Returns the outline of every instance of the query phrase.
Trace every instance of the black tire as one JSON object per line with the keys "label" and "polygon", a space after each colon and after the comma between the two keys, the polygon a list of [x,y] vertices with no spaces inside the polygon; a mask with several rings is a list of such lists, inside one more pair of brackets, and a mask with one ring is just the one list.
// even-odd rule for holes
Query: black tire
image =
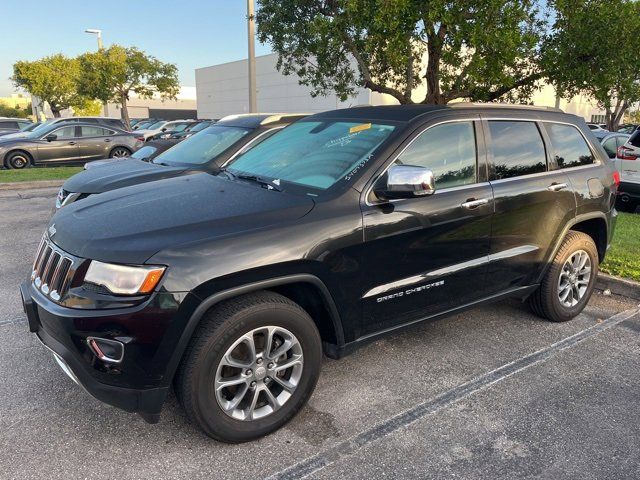
{"label": "black tire", "polygon": [[109,158],[120,158],[130,156],[132,152],[128,148],[124,147],[116,147],[111,150],[111,151],[109,155]]}
{"label": "black tire", "polygon": [[6,156],[5,163],[7,168],[16,169],[22,169],[27,167],[31,165],[32,161],[31,156],[27,153],[23,151],[15,151]]}
{"label": "black tire", "polygon": [[[598,270],[599,259],[596,246],[592,238],[587,234],[576,231],[569,231],[562,243],[552,263],[544,277],[539,288],[529,297],[529,304],[536,315],[554,322],[563,322],[573,319],[582,311],[588,302],[593,291]],[[580,250],[586,252],[589,258],[591,266],[587,287],[583,295],[574,306],[566,306],[561,303],[559,296],[559,279],[566,261]]]}
{"label": "black tire", "polygon": [[[271,292],[263,291],[245,295],[220,303],[207,313],[196,330],[184,355],[174,381],[176,394],[191,421],[197,425],[208,435],[223,442],[237,443],[256,439],[278,429],[292,418],[304,405],[312,394],[319,376],[322,357],[321,339],[317,327],[304,309],[284,296]],[[267,325],[285,328],[297,338],[303,353],[303,366],[298,385],[281,407],[263,418],[248,420],[238,420],[225,413],[216,397],[214,384],[219,365],[229,348],[246,333]]]}

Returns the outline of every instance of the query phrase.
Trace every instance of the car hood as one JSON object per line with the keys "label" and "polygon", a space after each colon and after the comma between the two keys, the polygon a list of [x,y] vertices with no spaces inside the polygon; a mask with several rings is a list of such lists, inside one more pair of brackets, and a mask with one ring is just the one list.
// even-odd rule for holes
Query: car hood
{"label": "car hood", "polygon": [[165,166],[134,159],[127,159],[114,162],[108,162],[78,173],[65,181],[62,188],[69,192],[77,192],[89,194],[101,193],[124,187],[182,175],[187,170],[185,167]]}
{"label": "car hood", "polygon": [[306,215],[315,205],[310,197],[265,189],[256,184],[222,178],[205,173],[199,173],[125,188],[90,197],[61,209],[50,219],[49,232],[55,231],[51,238],[60,248],[74,255],[107,262],[139,264],[144,262],[156,253],[167,248],[175,248],[182,244],[209,240],[296,219]]}

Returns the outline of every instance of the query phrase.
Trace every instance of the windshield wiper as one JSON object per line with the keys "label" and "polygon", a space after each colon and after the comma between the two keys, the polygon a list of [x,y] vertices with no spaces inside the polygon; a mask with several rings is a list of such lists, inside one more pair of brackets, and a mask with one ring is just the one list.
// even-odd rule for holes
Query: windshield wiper
{"label": "windshield wiper", "polygon": [[280,192],[283,190],[276,182],[253,174],[237,173],[233,173],[227,169],[222,168],[220,171],[226,174],[233,179],[233,178],[252,181],[264,186],[268,189],[273,190]]}

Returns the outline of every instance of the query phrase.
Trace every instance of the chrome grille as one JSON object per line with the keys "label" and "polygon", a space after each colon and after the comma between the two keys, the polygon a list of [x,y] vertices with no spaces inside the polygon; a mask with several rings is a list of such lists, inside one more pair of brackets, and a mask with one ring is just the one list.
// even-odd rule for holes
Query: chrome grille
{"label": "chrome grille", "polygon": [[36,288],[56,302],[67,292],[73,276],[75,259],[67,254],[52,243],[45,235],[39,245],[33,267],[31,278],[33,283]]}

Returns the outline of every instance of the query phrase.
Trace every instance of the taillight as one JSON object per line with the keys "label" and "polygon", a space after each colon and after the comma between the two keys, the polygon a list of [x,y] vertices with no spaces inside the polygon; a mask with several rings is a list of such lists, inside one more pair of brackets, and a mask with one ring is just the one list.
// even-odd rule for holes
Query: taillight
{"label": "taillight", "polygon": [[616,188],[619,187],[620,183],[620,175],[618,171],[614,171],[613,176],[613,180],[616,187]]}
{"label": "taillight", "polygon": [[144,140],[144,136],[136,136],[135,139],[139,141],[144,142],[145,138]]}
{"label": "taillight", "polygon": [[624,145],[617,148],[617,158],[621,159],[622,160],[636,160],[638,157],[635,155],[630,154],[633,150],[632,148],[626,147]]}

